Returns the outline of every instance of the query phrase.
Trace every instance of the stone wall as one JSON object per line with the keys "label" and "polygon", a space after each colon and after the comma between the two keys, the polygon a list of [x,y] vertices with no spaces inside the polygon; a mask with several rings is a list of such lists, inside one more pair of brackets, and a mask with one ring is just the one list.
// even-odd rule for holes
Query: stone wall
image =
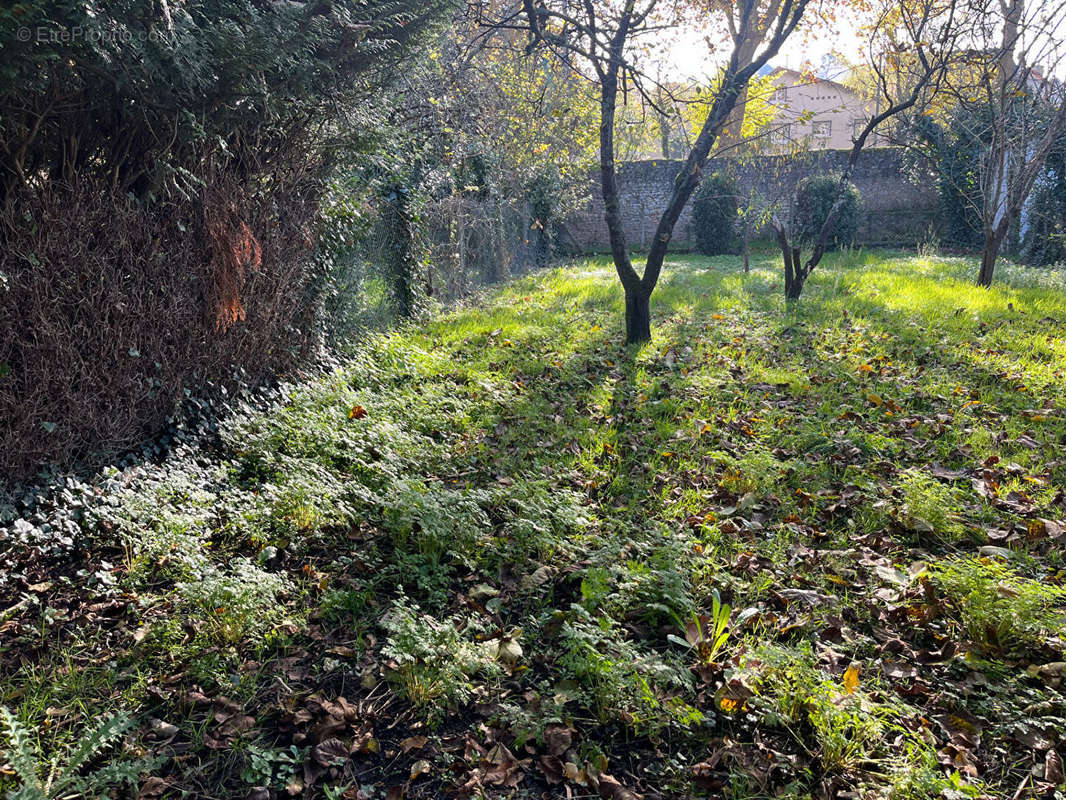
{"label": "stone wall", "polygon": [[[863,151],[852,179],[862,196],[861,219],[856,243],[867,245],[913,245],[938,225],[936,187],[911,184],[902,173],[902,151],[896,148],[879,148]],[[623,221],[628,242],[632,248],[646,249],[672,190],[673,182],[683,163],[674,159],[621,163],[619,170]],[[766,196],[785,197],[799,180],[809,175],[840,170],[847,160],[847,150],[825,150],[795,156],[761,156],[749,161],[714,160],[708,163],[707,172],[725,170],[736,176],[742,193],[753,185]],[[605,251],[609,246],[598,182],[590,179],[586,206],[568,218],[562,227],[561,241],[566,247],[579,252]],[[691,249],[691,199],[675,228],[670,248],[680,250]]]}

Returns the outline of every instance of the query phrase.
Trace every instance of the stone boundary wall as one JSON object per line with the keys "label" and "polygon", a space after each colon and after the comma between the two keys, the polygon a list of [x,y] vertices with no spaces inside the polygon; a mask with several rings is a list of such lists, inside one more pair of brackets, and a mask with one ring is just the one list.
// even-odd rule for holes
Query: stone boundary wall
{"label": "stone boundary wall", "polygon": [[[866,245],[914,245],[938,226],[937,194],[934,185],[918,186],[907,180],[902,171],[902,150],[895,148],[878,148],[863,151],[852,179],[862,196],[861,218],[856,243]],[[666,159],[622,163],[619,167],[623,224],[630,248],[647,249],[683,161]],[[714,159],[707,164],[706,172],[727,171],[735,176],[742,193],[752,186],[769,196],[782,196],[782,187],[792,188],[807,175],[841,170],[849,152],[842,150],[824,150],[795,156],[761,156],[745,161]],[[561,227],[561,245],[575,252],[595,252],[607,250],[609,245],[597,175],[588,182],[588,199],[584,207],[569,216]],[[670,249],[687,250],[693,246],[690,199],[674,231]]]}

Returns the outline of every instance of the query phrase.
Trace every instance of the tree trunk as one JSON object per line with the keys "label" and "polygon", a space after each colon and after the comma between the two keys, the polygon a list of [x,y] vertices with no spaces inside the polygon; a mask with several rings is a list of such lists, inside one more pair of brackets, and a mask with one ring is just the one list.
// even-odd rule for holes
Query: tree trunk
{"label": "tree trunk", "polygon": [[746,221],[743,228],[742,254],[743,256],[743,269],[745,274],[750,274],[750,246],[751,226]]}
{"label": "tree trunk", "polygon": [[385,211],[386,217],[386,229],[390,231],[390,241],[387,248],[386,256],[389,266],[394,306],[398,316],[405,319],[414,315],[416,302],[415,291],[416,264],[414,254],[413,226],[409,206],[409,194],[407,188],[397,184],[386,195]]}
{"label": "tree trunk", "polygon": [[981,265],[976,285],[987,288],[991,286],[996,262],[1006,231],[995,229],[986,233]]}
{"label": "tree trunk", "polygon": [[[669,120],[664,117],[660,117],[659,121],[660,131],[660,146],[662,158],[667,159],[671,158],[670,133]],[[661,89],[660,91],[660,101],[661,99]]]}
{"label": "tree trunk", "polygon": [[626,340],[627,344],[639,344],[650,341],[651,337],[650,324],[650,293],[639,287],[625,291],[625,304]]}
{"label": "tree trunk", "polygon": [[[642,292],[642,282],[633,267],[626,241],[621,212],[621,203],[614,157],[614,129],[622,42],[617,42],[617,51],[601,81],[600,163],[601,193],[604,203],[604,219],[607,227],[613,263],[627,298],[633,293],[643,293],[650,298],[650,292]],[[630,330],[627,311],[627,332]]]}
{"label": "tree trunk", "polygon": [[[717,150],[721,152],[734,148],[739,144],[742,138],[741,133],[745,109],[749,91],[749,87],[746,83],[739,92],[736,104],[730,113],[729,117],[716,142]],[[751,54],[745,53],[746,58],[750,59]],[[751,49],[745,46],[745,50]]]}
{"label": "tree trunk", "polygon": [[493,234],[496,256],[493,271],[493,281],[501,282],[509,278],[510,268],[510,254],[507,247],[505,227],[503,213],[503,207],[501,202],[496,202],[496,214],[493,226]]}
{"label": "tree trunk", "polygon": [[541,220],[541,225],[538,229],[536,234],[535,257],[536,266],[541,267],[547,266],[550,260],[551,252],[550,239],[546,221]]}
{"label": "tree trunk", "polygon": [[801,295],[804,283],[802,275],[797,270],[793,272],[790,280],[786,274],[785,298],[788,303],[797,301]]}
{"label": "tree trunk", "polygon": [[792,300],[798,300],[804,286],[806,277],[810,274],[809,268],[805,268],[801,263],[801,252],[799,247],[792,247],[793,278],[793,290],[794,294],[789,295],[787,299]]}
{"label": "tree trunk", "polygon": [[465,296],[467,287],[466,260],[466,239],[467,241],[464,210],[461,199],[456,202],[457,247],[457,253],[459,284],[459,290],[460,296]]}
{"label": "tree trunk", "polygon": [[800,250],[791,246],[786,230],[782,227],[777,227],[776,231],[778,243],[782,253],[784,269],[784,290],[786,301],[791,302],[799,299],[802,290],[805,276],[803,272],[800,257]]}

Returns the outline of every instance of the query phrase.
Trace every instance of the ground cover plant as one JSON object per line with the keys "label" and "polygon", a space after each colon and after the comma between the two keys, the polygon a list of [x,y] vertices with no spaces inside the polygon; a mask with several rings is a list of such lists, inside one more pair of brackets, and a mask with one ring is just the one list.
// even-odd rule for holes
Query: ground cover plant
{"label": "ground cover plant", "polygon": [[774,253],[754,254],[750,275],[735,257],[671,256],[659,288],[654,339],[643,348],[626,348],[616,279],[608,259],[588,259],[521,279],[462,307],[362,342],[328,375],[280,389],[275,406],[232,416],[201,445],[177,447],[169,458],[58,487],[53,500],[1,507],[4,573],[0,583],[0,790],[13,797],[364,798],[508,797],[951,798],[1064,796],[1066,482],[1066,291],[1061,272],[1006,267],[1002,286],[973,288],[971,260],[846,250],[828,255],[797,306],[785,307]]}

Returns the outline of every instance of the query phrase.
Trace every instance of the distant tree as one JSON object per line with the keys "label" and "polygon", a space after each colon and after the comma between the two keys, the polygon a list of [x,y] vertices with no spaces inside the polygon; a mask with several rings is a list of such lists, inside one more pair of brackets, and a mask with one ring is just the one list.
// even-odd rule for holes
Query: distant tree
{"label": "distant tree", "polygon": [[855,137],[846,162],[837,179],[833,200],[816,235],[798,225],[802,218],[795,213],[796,201],[794,191],[784,192],[789,202],[778,202],[770,216],[783,260],[785,297],[789,302],[799,299],[807,279],[820,262],[829,247],[840,216],[852,202],[851,176],[866,144],[879,128],[916,108],[921,108],[926,100],[935,93],[957,54],[956,44],[960,37],[958,8],[955,0],[881,0],[865,32],[871,72],[875,77],[876,110]]}
{"label": "distant tree", "polygon": [[842,196],[839,190],[839,178],[829,174],[819,174],[807,177],[800,181],[795,189],[794,228],[796,238],[800,243],[809,244],[817,240],[835,204],[840,203],[828,233],[826,248],[833,248],[852,244],[857,231],[861,196],[855,186],[848,184]]}
{"label": "distant tree", "polygon": [[689,13],[704,13],[699,8],[657,0],[616,0],[612,2],[581,2],[577,0],[527,0],[511,15],[495,21],[496,26],[513,27],[520,16],[530,36],[529,50],[545,47],[575,71],[590,78],[599,90],[599,143],[600,183],[612,257],[625,294],[627,343],[641,343],[651,339],[650,298],[660,275],[669,244],[681,213],[702,179],[706,161],[745,88],[763,65],[776,54],[801,21],[810,0],[740,0],[734,3],[712,4],[712,18],[729,28],[730,51],[714,96],[659,219],[641,275],[634,269],[621,217],[621,201],[616,168],[616,128],[621,96],[627,88],[639,92],[649,103],[655,100],[647,73],[638,63],[643,44],[661,35],[663,28],[678,28]]}
{"label": "distant tree", "polygon": [[[655,78],[649,79],[648,98],[638,90],[624,92],[616,117],[616,158],[622,162],[653,158],[673,159],[685,156],[698,136],[708,112],[717,95],[721,73],[696,81],[670,81],[661,74],[661,67],[657,67]],[[765,131],[779,109],[770,102],[775,86],[772,76],[757,76],[751,79],[748,90],[744,95],[743,108],[739,101],[733,117],[742,122],[731,137],[717,140],[709,158],[730,156],[758,146],[765,140],[759,135]]]}
{"label": "distant tree", "polygon": [[[724,17],[729,35],[734,44],[736,54],[739,62],[743,64],[752,60],[760,43],[765,40],[781,11],[781,0],[770,0],[755,18],[751,32],[742,31],[738,26],[739,15],[733,13],[732,4],[727,0],[713,0],[712,6],[717,5],[725,11]],[[760,91],[754,83],[759,79],[754,78],[739,89],[735,106],[730,112],[721,132],[718,144],[721,150],[731,148],[746,138],[744,128],[746,123],[750,125],[749,93],[758,98],[766,98],[766,91]]]}
{"label": "distant tree", "polygon": [[736,180],[724,173],[715,172],[701,184],[693,202],[691,225],[697,251],[707,255],[714,255],[733,252],[735,244],[735,233],[738,215],[738,188]]}
{"label": "distant tree", "polygon": [[1049,155],[1045,167],[1045,171],[1027,207],[1028,225],[1022,241],[1021,256],[1026,263],[1039,266],[1066,262],[1066,140],[1062,136]]}
{"label": "distant tree", "polygon": [[430,294],[444,300],[467,293],[473,285],[502,280],[527,264],[547,262],[558,240],[558,223],[581,194],[579,189],[594,159],[596,107],[592,88],[561,64],[537,54],[522,54],[523,32],[482,28],[473,10],[464,6],[453,14],[446,29],[421,58],[410,60],[381,100],[385,127],[370,158],[357,158],[346,166],[352,182],[373,188],[375,226],[358,249],[346,253],[336,266],[344,286],[357,283],[346,276],[377,275],[390,287],[391,311],[405,315],[417,312]]}
{"label": "distant tree", "polygon": [[[754,151],[761,148],[779,112],[779,108],[770,101],[776,86],[773,76],[765,75],[752,78],[731,116],[728,126],[728,135],[720,138],[716,144],[711,156],[735,158],[749,151]],[[687,135],[686,141],[694,141],[717,91],[718,76],[709,85],[699,87],[692,99],[683,105],[681,112]]]}
{"label": "distant tree", "polygon": [[[951,72],[943,87],[956,106],[947,134],[938,142],[935,135],[923,137],[925,145],[935,150],[938,144],[950,155],[935,161],[941,181],[954,189],[954,197],[970,206],[970,211],[980,222],[982,256],[976,284],[990,287],[998,256],[1033,190],[1058,139],[1066,132],[1066,87],[1052,75],[1066,57],[1066,49],[1058,26],[1066,11],[1066,2],[1028,3],[1023,0],[968,0],[965,39],[969,44],[961,66]],[[974,155],[971,169],[957,169],[958,144]]]}

